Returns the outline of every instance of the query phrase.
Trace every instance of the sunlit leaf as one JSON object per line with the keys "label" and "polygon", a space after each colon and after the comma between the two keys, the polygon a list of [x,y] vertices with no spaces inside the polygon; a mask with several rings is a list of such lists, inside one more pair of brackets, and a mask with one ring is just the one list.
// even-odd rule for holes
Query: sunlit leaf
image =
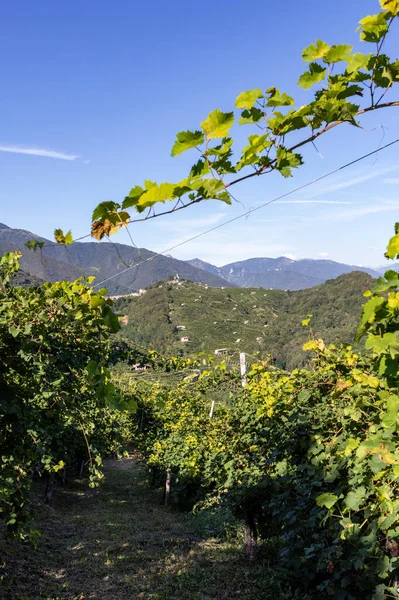
{"label": "sunlit leaf", "polygon": [[242,92],[236,99],[235,104],[237,108],[249,109],[255,104],[256,100],[263,97],[263,92],[258,88]]}
{"label": "sunlit leaf", "polygon": [[321,81],[325,78],[326,68],[324,68],[320,65],[316,63],[311,63],[309,67],[309,71],[305,71],[301,76],[298,81],[299,86],[305,89],[309,89],[315,84]]}
{"label": "sunlit leaf", "polygon": [[222,138],[227,136],[230,129],[234,123],[234,113],[232,112],[226,113],[222,112],[218,109],[216,109],[208,115],[208,116],[205,120],[201,122],[201,126],[206,135],[208,139],[215,138]]}
{"label": "sunlit leaf", "polygon": [[204,142],[204,136],[203,132],[199,131],[184,131],[177,133],[177,139],[173,146],[171,153],[171,156],[174,156],[182,154],[185,151],[200,145]]}
{"label": "sunlit leaf", "polygon": [[330,48],[330,46],[324,42],[320,40],[316,40],[316,43],[311,45],[304,49],[302,53],[302,57],[305,62],[311,62],[322,58]]}

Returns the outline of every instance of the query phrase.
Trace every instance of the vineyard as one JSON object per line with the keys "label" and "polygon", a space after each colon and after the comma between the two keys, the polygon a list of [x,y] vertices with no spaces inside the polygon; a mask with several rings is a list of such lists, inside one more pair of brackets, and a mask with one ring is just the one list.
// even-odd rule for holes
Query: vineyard
{"label": "vineyard", "polygon": [[[120,320],[103,282],[91,278],[21,287],[14,285],[21,255],[8,252],[0,258],[0,581],[2,597],[17,600],[25,598],[193,598],[244,598],[375,600],[399,596],[399,274],[389,270],[364,293],[365,301],[353,344],[328,344],[313,334],[312,316],[304,312],[301,323],[309,338],[303,346],[309,367],[284,370],[266,353],[252,362],[244,380],[234,367],[204,354],[180,357],[166,356],[119,338]],[[303,59],[311,65],[298,81],[303,90],[319,85],[311,102],[295,110],[293,98],[275,88],[250,90],[238,95],[239,124],[264,128],[263,134],[251,134],[235,165],[230,134],[235,113],[212,112],[198,130],[178,133],[172,156],[197,147],[202,155],[182,182],[134,186],[122,204],[104,201],[93,212],[92,235],[100,241],[135,220],[127,210],[158,216],[153,206],[173,200],[173,212],[210,198],[231,203],[230,187],[243,179],[276,171],[286,178],[304,162],[297,149],[344,122],[357,127],[363,113],[399,105],[386,96],[399,80],[399,63],[382,54],[384,43],[399,14],[399,0],[381,0],[381,13],[360,20],[360,39],[374,48],[371,54],[353,53],[350,45],[330,46],[319,40],[304,50]],[[385,251],[387,259],[399,258],[399,226]],[[66,247],[73,242],[72,234],[56,230],[56,243]],[[28,251],[40,251],[40,242],[32,240]],[[302,141],[297,135],[304,128],[308,135]]]}

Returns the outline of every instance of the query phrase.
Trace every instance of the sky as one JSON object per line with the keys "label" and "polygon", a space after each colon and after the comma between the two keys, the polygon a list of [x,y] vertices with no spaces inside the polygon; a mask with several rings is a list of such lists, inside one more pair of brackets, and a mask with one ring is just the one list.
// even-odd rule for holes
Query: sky
{"label": "sky", "polygon": [[[97,0],[3,0],[1,4],[0,68],[2,91],[0,98],[0,222],[52,239],[54,228],[71,229],[75,238],[89,233],[93,208],[103,200],[122,201],[132,187],[148,179],[159,181],[181,181],[196,158],[190,153],[171,159],[170,152],[177,131],[196,128],[212,109],[232,110],[236,96],[245,89],[274,86],[294,96],[300,105],[311,97],[295,84],[306,67],[301,58],[302,49],[319,38],[329,43],[349,43],[364,52],[355,30],[360,17],[379,11],[378,0],[335,0],[334,4],[308,0],[302,2],[245,4],[236,0],[205,0],[201,4],[179,0],[146,2]],[[304,151],[305,165],[288,180],[275,173],[240,184],[232,190],[237,201],[230,206],[213,200],[152,222],[132,224],[129,230],[136,245],[184,259],[199,258],[218,265],[257,256],[325,258],[358,265],[385,265],[384,250],[399,215],[399,144],[299,192],[293,190],[399,137],[399,107],[368,114],[359,130],[346,124],[328,133]],[[170,251],[171,247],[292,190],[291,195],[237,221]],[[399,57],[399,22],[385,49],[394,59]],[[241,140],[251,132],[237,127],[232,134]],[[124,231],[113,238],[120,243],[132,243]]]}

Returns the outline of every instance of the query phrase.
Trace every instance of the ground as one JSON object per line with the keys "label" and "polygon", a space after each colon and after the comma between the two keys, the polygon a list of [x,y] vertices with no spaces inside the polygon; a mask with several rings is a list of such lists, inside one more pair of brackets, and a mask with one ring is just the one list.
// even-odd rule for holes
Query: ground
{"label": "ground", "polygon": [[203,517],[174,511],[163,506],[160,495],[148,485],[145,471],[138,460],[131,457],[120,461],[110,460],[106,462],[104,483],[99,489],[89,489],[85,480],[77,480],[56,488],[52,507],[44,506],[38,498],[37,515],[41,537],[36,549],[19,543],[0,543],[0,598],[6,600],[44,599],[49,600],[132,600],[136,599],[155,600],[251,600],[300,598],[284,586],[280,587],[281,580],[265,560],[259,565],[249,565],[244,559],[240,540],[227,538],[221,534],[217,538]]}

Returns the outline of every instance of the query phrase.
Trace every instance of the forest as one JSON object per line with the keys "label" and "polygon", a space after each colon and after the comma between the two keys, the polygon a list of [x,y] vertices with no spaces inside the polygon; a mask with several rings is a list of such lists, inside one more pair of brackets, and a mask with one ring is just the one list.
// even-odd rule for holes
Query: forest
{"label": "forest", "polygon": [[[148,349],[147,314],[131,312],[129,303],[108,299],[106,282],[82,277],[74,281],[15,286],[21,254],[9,252],[0,257],[0,581],[2,597],[14,600],[29,598],[138,598],[177,599],[244,598],[375,600],[399,597],[399,273],[389,270],[374,283],[364,274],[349,275],[314,289],[292,294],[267,290],[266,302],[278,301],[278,320],[293,297],[302,328],[292,355],[281,355],[291,334],[290,324],[275,329],[270,345],[251,359],[245,378],[227,361],[214,362],[209,346],[192,353],[178,353],[167,331],[158,348]],[[380,0],[379,13],[361,18],[358,32],[368,51],[354,54],[349,44],[329,45],[320,40],[305,49],[301,58],[309,65],[297,83],[305,91],[317,86],[310,101],[296,109],[294,99],[274,87],[244,91],[235,100],[239,124],[253,129],[240,153],[236,150],[230,135],[236,113],[214,110],[202,122],[199,130],[178,132],[171,155],[200,149],[200,156],[184,179],[176,183],[146,181],[134,186],[122,202],[101,202],[93,211],[91,236],[100,241],[140,220],[148,220],[210,199],[231,204],[231,188],[245,179],[276,172],[287,178],[304,163],[298,149],[339,126],[359,127],[363,114],[399,106],[389,95],[399,81],[399,63],[383,53],[387,35],[397,35],[398,0]],[[171,311],[166,287],[149,290],[143,298],[161,321]],[[335,290],[339,301],[337,317],[343,325],[342,334],[330,339],[328,317],[322,321]],[[386,259],[399,259],[399,223],[386,249]],[[74,241],[71,231],[55,230],[55,243],[68,248]],[[26,250],[40,252],[44,242],[30,241]],[[232,298],[243,292],[238,289],[222,290]],[[320,310],[320,288],[328,300]],[[124,327],[133,332],[129,340],[122,337]],[[307,359],[298,360],[298,343]]]}

